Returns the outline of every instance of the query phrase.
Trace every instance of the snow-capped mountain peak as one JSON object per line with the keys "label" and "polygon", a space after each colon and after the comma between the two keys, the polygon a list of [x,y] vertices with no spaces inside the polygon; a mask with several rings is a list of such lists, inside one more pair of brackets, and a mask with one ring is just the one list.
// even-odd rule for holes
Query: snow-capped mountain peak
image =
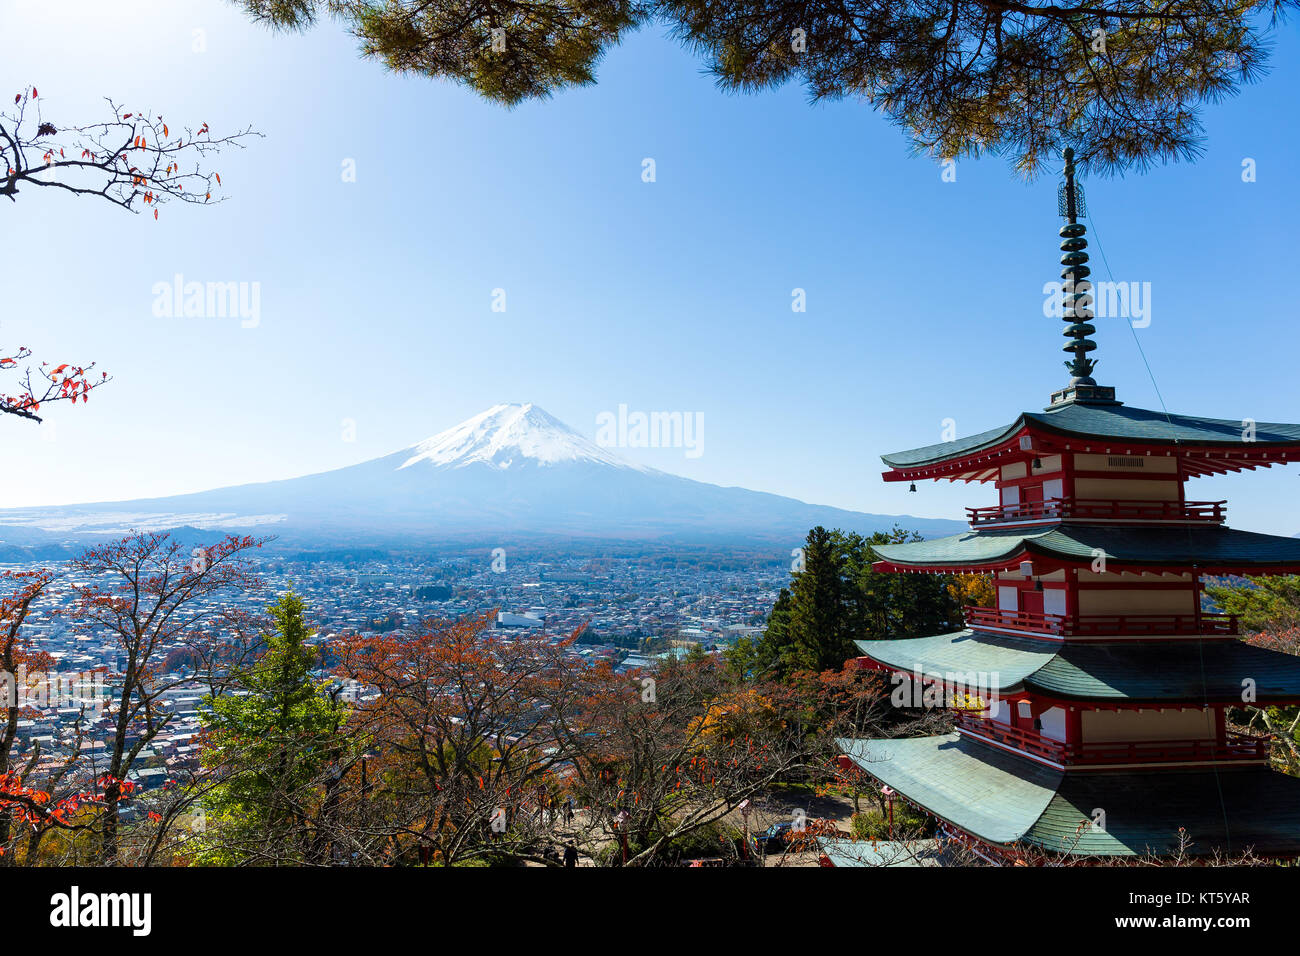
{"label": "snow-capped mountain peak", "polygon": [[525,536],[556,536],[571,540],[686,542],[733,545],[748,542],[782,554],[816,525],[866,533],[900,524],[933,536],[956,533],[965,523],[865,514],[812,505],[777,495],[705,483],[627,463],[531,404],[498,405],[415,446],[339,469],[304,476],[162,498],[53,507],[0,510],[0,561],[35,561],[37,554],[72,557],[88,542],[122,536],[129,530],[183,529],[188,541],[203,531],[226,529],[242,534],[274,531],[281,547],[306,551],[356,547],[445,548],[456,542],[497,547]]}
{"label": "snow-capped mountain peak", "polygon": [[408,449],[408,456],[398,470],[425,463],[437,468],[460,468],[479,463],[501,470],[572,463],[593,463],[640,471],[646,470],[624,460],[590,441],[533,403],[498,404]]}

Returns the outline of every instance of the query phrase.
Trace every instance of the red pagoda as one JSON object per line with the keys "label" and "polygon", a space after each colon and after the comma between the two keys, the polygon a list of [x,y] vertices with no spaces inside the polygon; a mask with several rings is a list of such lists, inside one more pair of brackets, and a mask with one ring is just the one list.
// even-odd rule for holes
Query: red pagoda
{"label": "red pagoda", "polygon": [[1202,584],[1208,575],[1300,573],[1300,539],[1230,530],[1225,524],[1225,502],[1188,500],[1188,479],[1300,460],[1300,425],[1201,418],[1133,408],[1092,378],[1093,327],[1082,192],[1076,184],[1070,151],[1060,197],[1065,330],[1072,379],[1043,412],[1024,412],[1012,424],[954,441],[885,456],[885,481],[914,482],[925,479],[993,483],[999,503],[968,510],[970,531],[947,538],[877,547],[877,570],[905,573],[983,573],[995,579],[996,607],[966,607],[964,630],[929,637],[859,642],[860,665],[893,673],[895,680],[939,689],[946,699],[976,702],[958,711],[954,733],[922,738],[840,741],[844,759],[941,821],[945,829],[994,861],[1038,851],[1102,858],[1178,852],[1290,856],[1300,853],[1300,780],[1269,769],[1270,740],[1229,731],[1226,712],[1235,707],[1300,704],[1300,658],[1247,645],[1233,617],[1203,611]]}

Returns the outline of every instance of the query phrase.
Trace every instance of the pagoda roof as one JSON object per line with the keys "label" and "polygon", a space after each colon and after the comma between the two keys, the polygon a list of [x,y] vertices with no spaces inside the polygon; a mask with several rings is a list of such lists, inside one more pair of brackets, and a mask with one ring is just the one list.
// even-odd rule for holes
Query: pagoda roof
{"label": "pagoda roof", "polygon": [[1220,702],[1241,703],[1245,680],[1253,680],[1257,702],[1300,700],[1300,657],[1247,644],[1240,640],[1221,641],[1159,641],[1065,644],[1053,658],[1027,680],[1026,687],[1050,695],[1073,699]]}
{"label": "pagoda roof", "polygon": [[947,735],[879,740],[841,739],[836,744],[855,764],[930,813],[990,843],[1006,845],[1018,842],[1046,810],[1064,774],[1060,771],[972,741],[953,732]]}
{"label": "pagoda roof", "polygon": [[1256,571],[1300,565],[1300,539],[1217,527],[1213,528],[1099,526],[1061,523],[1040,528],[970,531],[936,539],[872,547],[881,560],[876,565],[877,570],[985,571],[1012,568],[1023,558],[1041,557],[1049,567],[1090,563],[1098,553],[1104,553],[1109,566],[1140,569],[1193,567],[1223,573]]}
{"label": "pagoda roof", "polygon": [[[1129,856],[1172,853],[1179,849],[1179,830],[1186,832],[1188,854],[1240,853],[1252,848],[1263,855],[1300,854],[1300,780],[1262,768],[1065,773],[954,733],[920,738],[869,740],[841,739],[836,743],[859,767],[929,813],[990,844],[1008,847],[1020,844],[1077,856]],[[1105,810],[1104,826],[1092,825],[1097,807]]]}
{"label": "pagoda roof", "polygon": [[[1287,449],[1300,449],[1300,424],[1255,422],[1253,441],[1243,441],[1243,419],[1218,419],[1172,414],[1113,403],[1067,402],[1040,412],[1023,412],[1013,423],[964,438],[881,456],[886,464],[905,473],[886,473],[893,480],[905,480],[910,474],[945,463],[958,462],[985,453],[1021,455],[1014,439],[1026,433],[1059,440],[1047,444],[1064,448],[1065,440],[1108,442],[1125,447],[1112,450],[1117,454],[1139,454],[1157,449],[1166,452],[1188,453],[1198,449],[1225,449],[1233,453],[1226,460],[1239,459],[1237,467],[1253,467]],[[1206,471],[1220,469],[1206,462]]]}
{"label": "pagoda roof", "polygon": [[1141,702],[1240,703],[1244,680],[1253,680],[1257,703],[1300,702],[1300,657],[1253,646],[1240,640],[1212,641],[1175,640],[1098,643],[1049,643],[1031,638],[969,630],[915,639],[857,641],[858,648],[872,660],[897,671],[937,677],[947,674],[996,676],[998,686],[986,688],[1001,694],[1023,690],[1061,699],[1092,702]]}
{"label": "pagoda roof", "polygon": [[944,849],[939,839],[926,839],[907,841],[855,839],[824,837],[818,840],[819,846],[832,865],[838,868],[853,867],[932,867],[944,865]]}
{"label": "pagoda roof", "polygon": [[896,670],[929,675],[978,673],[997,676],[999,686],[986,688],[1000,693],[1020,687],[1024,680],[1049,663],[1059,650],[1059,645],[1029,638],[967,630],[937,636],[905,639],[856,641],[857,648],[874,661]]}

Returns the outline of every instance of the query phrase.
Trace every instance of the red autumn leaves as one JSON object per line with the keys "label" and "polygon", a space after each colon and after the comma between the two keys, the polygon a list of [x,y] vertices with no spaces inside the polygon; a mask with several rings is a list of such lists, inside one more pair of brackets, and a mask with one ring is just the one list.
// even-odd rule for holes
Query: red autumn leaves
{"label": "red autumn leaves", "polygon": [[[51,369],[48,363],[42,363],[35,371],[46,380],[44,387],[33,385],[33,370],[29,368],[19,382],[20,389],[14,393],[0,392],[0,414],[10,414],[39,421],[38,413],[44,403],[54,401],[87,402],[90,391],[110,381],[104,372],[97,381],[91,376],[92,365],[86,367],[63,363]],[[23,361],[31,356],[31,350],[21,345],[14,355],[0,357],[0,373],[17,370]]]}
{"label": "red autumn leaves", "polygon": [[[213,137],[206,121],[195,131],[188,129],[174,139],[163,117],[143,111],[122,112],[110,101],[112,112],[109,121],[82,125],[45,122],[36,106],[37,92],[34,87],[14,94],[15,111],[4,115],[8,136],[0,141],[0,169],[7,169],[7,181],[0,177],[0,195],[13,199],[30,191],[23,186],[66,186],[81,195],[99,195],[128,209],[139,199],[153,208],[154,218],[159,219],[159,204],[169,199],[203,203],[211,200],[213,179],[221,186],[221,175],[202,169],[198,161],[185,173],[181,166],[187,155],[198,158],[255,134],[251,129],[225,137]],[[61,137],[63,142],[48,143],[40,137]]]}

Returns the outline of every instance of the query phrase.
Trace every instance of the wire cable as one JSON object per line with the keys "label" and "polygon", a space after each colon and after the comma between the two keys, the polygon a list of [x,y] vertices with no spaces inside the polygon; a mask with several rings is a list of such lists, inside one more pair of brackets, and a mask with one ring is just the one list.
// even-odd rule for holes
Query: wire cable
{"label": "wire cable", "polygon": [[[1170,429],[1170,436],[1175,446],[1180,443],[1173,431],[1174,426],[1155,376],[1133,324],[1126,317],[1125,324],[1129,327],[1134,342],[1145,367],[1162,410]],[[1231,826],[1223,791],[1217,758],[1211,750],[1211,766],[1220,804],[1228,850],[1232,849]],[[1204,653],[1204,636],[1198,634],[1196,642],[1201,673],[1203,710],[1209,711],[1209,700]],[[1094,215],[1087,216],[1109,282],[1115,281],[1101,242]],[[1194,537],[1190,526],[1185,526],[1185,532],[1188,538],[1189,550],[1194,550]],[[1197,587],[1195,593],[1198,615],[1200,611],[1201,589]],[[1193,579],[1200,580],[1193,564]],[[1216,721],[1215,734],[1217,739],[1218,726]],[[1223,719],[1226,725],[1226,709]]]}

